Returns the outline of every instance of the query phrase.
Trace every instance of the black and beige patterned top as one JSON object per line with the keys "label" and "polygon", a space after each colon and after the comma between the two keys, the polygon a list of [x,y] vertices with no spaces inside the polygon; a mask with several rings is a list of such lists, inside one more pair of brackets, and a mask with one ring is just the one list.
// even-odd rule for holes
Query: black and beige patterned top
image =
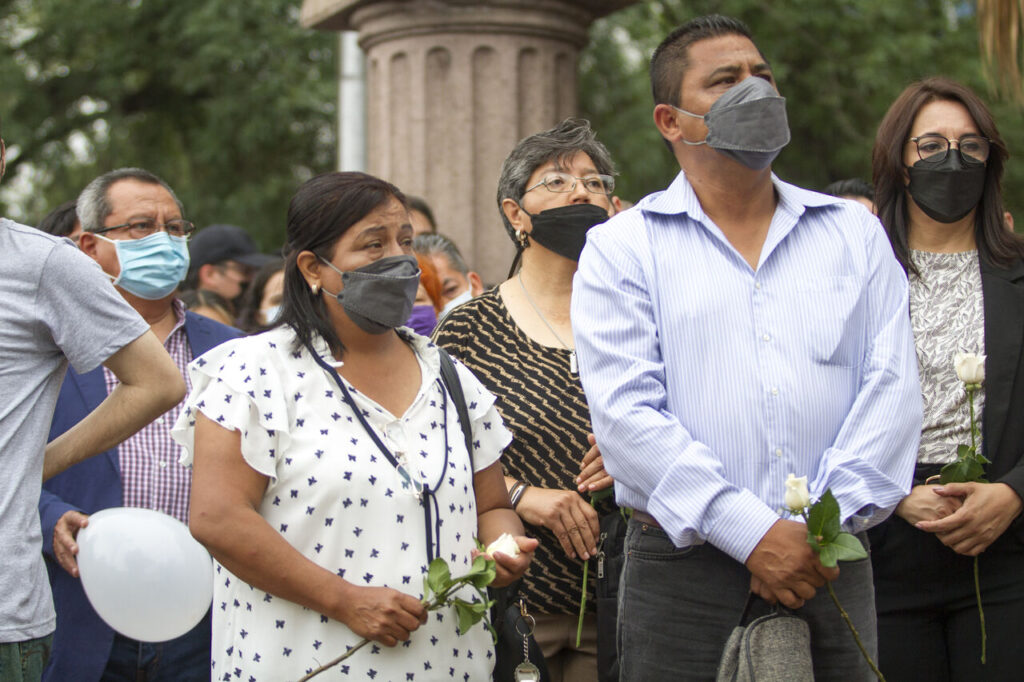
{"label": "black and beige patterned top", "polygon": [[[581,460],[588,448],[586,437],[592,430],[589,411],[579,377],[570,373],[570,350],[540,345],[526,336],[512,319],[496,287],[460,306],[446,317],[435,332],[434,341],[467,366],[487,389],[497,397],[496,407],[514,438],[502,456],[505,473],[529,485],[575,491]],[[551,530],[524,523],[527,534],[541,540],[521,589],[530,609],[540,613],[569,614],[578,613],[583,565],[579,559],[569,559]],[[588,611],[593,609],[593,591],[588,596]],[[610,501],[606,499],[597,505],[600,512]]]}
{"label": "black and beige patterned top", "polygon": [[[955,373],[954,358],[957,352],[985,353],[984,338],[984,312],[980,265],[977,251],[954,253],[937,253],[911,250],[911,259],[919,273],[910,273],[910,312],[917,354],[923,401],[923,424],[918,456],[918,463],[944,464],[955,460],[957,445],[970,443],[970,411],[964,386]],[[975,409],[979,424],[984,402],[984,387],[975,394]]]}

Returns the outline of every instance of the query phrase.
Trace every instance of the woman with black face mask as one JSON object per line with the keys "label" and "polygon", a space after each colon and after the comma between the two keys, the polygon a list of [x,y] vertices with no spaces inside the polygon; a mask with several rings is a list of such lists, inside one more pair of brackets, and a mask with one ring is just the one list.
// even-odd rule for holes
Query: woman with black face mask
{"label": "woman with black face mask", "polygon": [[[519,591],[537,621],[536,639],[546,658],[550,681],[598,680],[598,654],[614,656],[614,642],[598,641],[593,591],[588,600],[580,644],[575,641],[584,563],[591,560],[591,574],[596,576],[601,535],[599,513],[614,509],[609,498],[593,508],[589,496],[612,486],[594,444],[589,412],[576,367],[570,311],[573,277],[589,229],[609,218],[614,181],[612,160],[585,120],[567,119],[554,128],[522,139],[505,160],[498,183],[498,206],[507,232],[517,248],[508,280],[454,310],[440,323],[434,341],[465,363],[498,399],[498,406],[514,440],[504,455],[505,479],[511,499],[529,534],[541,539],[534,562]],[[495,680],[502,680],[521,659],[503,660],[500,645]],[[602,675],[612,664],[602,660]]]}
{"label": "woman with black face mask", "polygon": [[[988,108],[970,89],[942,77],[911,84],[895,101],[880,125],[872,157],[878,215],[910,280],[910,308],[924,404],[924,420],[912,488],[887,521],[870,531],[875,579],[880,669],[891,680],[1016,680],[1024,666],[1024,648],[1017,642],[1024,627],[1024,504],[1024,243],[1007,228],[999,186],[1008,153]],[[958,458],[957,445],[971,443],[969,399],[953,365],[957,351],[987,355],[984,382],[973,403],[981,425],[979,450],[987,459],[985,482],[937,484],[940,468]],[[982,634],[975,595],[974,556],[979,556],[980,592],[987,629],[986,661],[982,664]]]}
{"label": "woman with black face mask", "polygon": [[373,640],[337,669],[358,679],[398,680],[427,678],[490,679],[493,643],[482,622],[459,632],[460,615],[450,606],[428,616],[422,604],[425,576],[432,559],[443,557],[454,577],[467,573],[476,551],[475,538],[488,545],[506,532],[514,536],[519,556],[495,552],[498,586],[520,578],[537,543],[523,536],[522,524],[510,505],[498,457],[511,438],[494,406],[495,399],[463,366],[455,365],[474,447],[469,453],[453,390],[437,347],[402,326],[408,318],[419,283],[419,270],[412,252],[413,233],[404,196],[391,184],[363,173],[329,173],[304,182],[289,204],[282,308],[271,330],[220,346],[190,364],[192,392],[174,432],[193,464],[190,529],[216,559],[213,638],[214,677],[230,672],[241,679],[294,680],[366,639]]}

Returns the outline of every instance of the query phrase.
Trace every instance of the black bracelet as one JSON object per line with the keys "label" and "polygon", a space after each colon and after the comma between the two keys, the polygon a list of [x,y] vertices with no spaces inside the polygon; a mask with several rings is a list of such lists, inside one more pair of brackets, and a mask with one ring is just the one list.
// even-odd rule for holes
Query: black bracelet
{"label": "black bracelet", "polygon": [[519,481],[516,486],[514,486],[510,496],[512,507],[515,510],[520,502],[525,491],[528,485]]}
{"label": "black bracelet", "polygon": [[516,480],[513,484],[509,489],[508,492],[510,500],[514,499],[520,490],[525,484],[520,481]]}

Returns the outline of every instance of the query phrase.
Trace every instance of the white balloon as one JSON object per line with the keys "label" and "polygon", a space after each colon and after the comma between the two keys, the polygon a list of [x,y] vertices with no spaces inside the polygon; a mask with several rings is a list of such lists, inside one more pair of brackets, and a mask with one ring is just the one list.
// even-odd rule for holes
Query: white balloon
{"label": "white balloon", "polygon": [[91,604],[104,621],[119,633],[139,641],[160,642],[181,636],[197,625],[209,608],[212,600],[213,569],[211,559],[206,549],[193,538],[185,525],[171,516],[148,509],[119,507],[101,510],[90,516],[88,525],[77,534],[79,550],[77,559],[84,590]]}

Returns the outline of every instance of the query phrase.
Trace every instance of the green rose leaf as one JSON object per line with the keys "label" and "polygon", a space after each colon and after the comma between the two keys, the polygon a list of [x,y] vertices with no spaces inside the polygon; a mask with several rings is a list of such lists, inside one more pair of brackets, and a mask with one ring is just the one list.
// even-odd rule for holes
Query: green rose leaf
{"label": "green rose leaf", "polygon": [[483,555],[477,555],[473,560],[469,571],[465,575],[464,577],[477,575],[486,572],[488,561]]}
{"label": "green rose leaf", "polygon": [[808,543],[816,553],[820,553],[821,549],[821,544],[819,543],[817,538],[812,531],[808,528],[807,539]]}
{"label": "green rose leaf", "polygon": [[467,633],[475,623],[481,619],[482,615],[474,610],[472,605],[462,600],[456,599],[453,604],[456,609],[459,621],[458,624],[459,634],[463,635]]}
{"label": "green rose leaf", "polygon": [[427,583],[435,594],[443,592],[449,585],[451,581],[450,571],[446,562],[441,558],[435,558],[429,565],[427,577]]}
{"label": "green rose leaf", "polygon": [[811,507],[807,523],[809,535],[816,539],[820,538],[819,542],[824,545],[833,542],[840,532],[840,524],[839,520],[840,514],[839,505],[830,490],[826,490],[819,500]]}
{"label": "green rose leaf", "polygon": [[614,487],[610,487],[597,491],[591,492],[590,495],[591,504],[593,505],[602,500],[614,494]]}
{"label": "green rose leaf", "polygon": [[868,556],[860,541],[856,537],[849,533],[841,532],[831,544],[835,549],[837,561],[852,561],[866,558]]}
{"label": "green rose leaf", "polygon": [[826,544],[822,544],[819,551],[819,559],[822,565],[829,568],[837,566],[839,551],[834,543],[828,543]]}
{"label": "green rose leaf", "polygon": [[483,572],[471,576],[470,581],[472,585],[478,589],[483,589],[492,583],[496,576],[496,565],[494,561],[487,561]]}
{"label": "green rose leaf", "polygon": [[940,472],[940,483],[943,484],[967,481],[967,464],[966,460],[961,459],[943,466]]}

